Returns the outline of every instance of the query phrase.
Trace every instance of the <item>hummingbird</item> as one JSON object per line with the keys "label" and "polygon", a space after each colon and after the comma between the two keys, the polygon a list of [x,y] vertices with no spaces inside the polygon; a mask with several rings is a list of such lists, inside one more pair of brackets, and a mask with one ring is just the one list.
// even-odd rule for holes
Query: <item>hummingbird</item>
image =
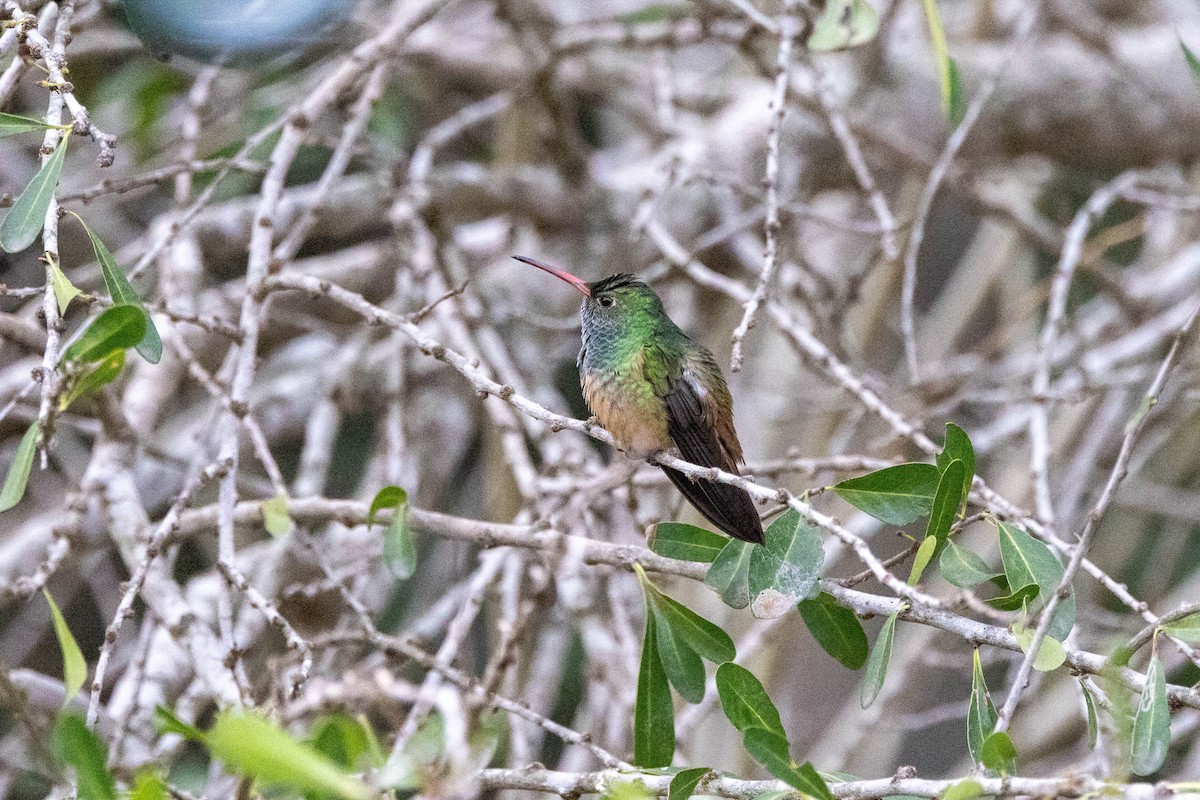
{"label": "hummingbird", "polygon": [[[582,345],[577,360],[584,397],[591,412],[629,456],[655,462],[655,453],[676,451],[683,460],[737,474],[744,455],[733,423],[732,399],[726,382],[711,352],[691,339],[667,316],[661,300],[649,285],[624,272],[590,283],[566,271],[523,256],[513,258],[554,275],[581,292]],[[691,476],[658,464],[681,493],[711,523],[734,538],[754,543],[764,542],[762,524],[751,496],[742,488]]]}

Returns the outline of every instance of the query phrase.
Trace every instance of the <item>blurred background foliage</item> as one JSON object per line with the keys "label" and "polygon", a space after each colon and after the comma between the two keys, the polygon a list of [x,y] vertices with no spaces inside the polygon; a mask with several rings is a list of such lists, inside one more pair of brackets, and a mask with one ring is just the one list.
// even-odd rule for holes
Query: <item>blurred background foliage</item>
{"label": "blurred background foliage", "polygon": [[[995,74],[998,84],[933,201],[915,262],[916,376],[906,369],[901,311],[904,252],[926,183],[949,134],[921,2],[874,0],[880,34],[844,53],[795,53],[780,144],[780,270],[769,295],[886,403],[937,441],[949,420],[970,432],[986,482],[1025,510],[1036,507],[1028,419],[1039,402],[1050,402],[1049,481],[1058,535],[1070,543],[1099,495],[1130,419],[1200,288],[1196,157],[1200,152],[1200,87],[1178,44],[1200,45],[1200,11],[1191,0],[946,0],[938,5],[968,101]],[[517,252],[564,265],[589,280],[626,270],[650,280],[675,320],[726,363],[742,308],[719,281],[751,289],[762,266],[770,95],[779,40],[731,2],[463,0],[435,4],[429,20],[369,64],[307,127],[275,210],[276,244],[317,197],[315,225],[271,273],[313,275],[393,312],[413,315],[462,286],[419,324],[545,408],[586,419],[574,361],[579,342],[573,293],[507,258]],[[169,343],[161,365],[131,364],[108,395],[129,419],[136,453],[123,476],[145,520],[160,521],[192,472],[216,458],[236,354],[251,235],[280,124],[362,44],[411,10],[411,4],[365,0],[317,46],[225,67],[160,54],[129,32],[120,3],[78,1],[67,53],[74,92],[100,130],[117,135],[117,163],[103,170],[87,137],[72,136],[58,198],[100,235],[127,271]],[[326,567],[363,602],[378,628],[436,652],[457,617],[466,624],[453,663],[541,713],[627,758],[643,611],[633,576],[553,550],[492,550],[415,524],[419,571],[398,582],[380,560],[379,531],[346,514],[314,514],[281,539],[248,522],[237,527],[238,564],[304,638],[320,643],[305,694],[285,692],[298,655],[220,575],[213,522],[198,523],[163,556],[177,598],[225,645],[242,700],[269,707],[300,732],[329,710],[365,714],[388,749],[427,674],[420,664],[329,641],[356,623]],[[274,292],[264,306],[250,410],[291,499],[353,499],[363,508],[385,484],[403,485],[415,509],[498,523],[545,524],[574,535],[634,546],[657,520],[699,521],[662,478],[590,439],[521,418],[403,337],[318,294]],[[42,748],[62,667],[48,610],[27,584],[64,538],[70,551],[43,579],[92,666],[137,558],[114,517],[95,454],[112,436],[101,402],[88,400],[59,418],[46,470],[35,466],[24,501],[0,520],[0,798],[45,797],[58,778]],[[751,645],[747,663],[769,688],[795,749],[823,769],[884,778],[905,764],[930,777],[966,774],[970,767],[962,733],[971,684],[969,644],[924,626],[899,626],[889,687],[869,712],[857,707],[859,677],[821,652],[795,614],[767,623],[728,608],[696,581],[664,579],[666,590]],[[887,462],[926,458],[790,338],[765,310],[746,338],[747,364],[730,377],[750,475],[800,494]],[[1194,342],[1189,342],[1096,539],[1092,560],[1159,615],[1200,597],[1200,435]],[[121,633],[103,695],[104,713],[123,728],[118,776],[154,760],[178,789],[217,798],[235,787],[199,746],[158,737],[152,721],[156,702],[207,725],[222,700],[188,662],[187,634],[145,598]],[[39,300],[8,291],[46,282],[38,248],[1,256],[0,385],[0,463],[8,463],[39,408],[28,377],[41,362]],[[1037,679],[1013,725],[1023,775],[1093,771],[1110,762],[1087,749],[1076,681],[1063,670]],[[1091,222],[1053,353],[1048,398],[1031,390],[1052,280],[1069,226],[1100,187],[1135,170],[1137,184]],[[678,712],[681,762],[765,776],[730,740],[733,732],[711,699]],[[1145,623],[1113,594],[1085,574],[1076,581],[1081,623],[1068,645],[1107,655]],[[581,771],[595,765],[588,751],[515,721],[491,763]],[[80,290],[104,296],[102,277],[84,231],[66,222],[58,241],[61,267]],[[14,199],[38,168],[36,134],[0,139],[0,193]],[[813,500],[887,557],[910,542],[825,492]],[[1179,709],[1163,779],[1200,770],[1197,709]],[[268,500],[279,492],[244,430],[236,487],[240,500]],[[50,94],[30,67],[0,104],[3,111],[41,117]],[[384,72],[361,137],[341,143],[374,66]],[[988,685],[1007,688],[1020,654],[983,649]],[[827,542],[826,575],[841,579],[863,569],[852,553]],[[998,560],[991,527],[973,525],[961,537],[991,562]],[[1169,650],[1168,682],[1195,685],[1200,668]],[[862,177],[865,168],[897,222],[887,233]],[[68,337],[99,308],[85,301],[64,316]],[[190,507],[214,510],[217,483],[201,488]],[[339,151],[349,159],[323,190],[316,188]],[[712,273],[680,265],[671,242]],[[772,20],[785,13],[780,3],[754,4]],[[12,48],[0,62],[7,69],[29,55]],[[802,2],[795,13],[810,21],[820,9]],[[1029,36],[1017,32],[1026,14],[1037,13]]]}

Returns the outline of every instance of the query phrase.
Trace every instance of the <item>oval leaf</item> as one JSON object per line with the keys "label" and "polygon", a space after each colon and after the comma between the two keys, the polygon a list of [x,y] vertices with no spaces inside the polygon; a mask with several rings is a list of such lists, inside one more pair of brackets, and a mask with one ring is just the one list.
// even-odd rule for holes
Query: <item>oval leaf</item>
{"label": "oval leaf", "polygon": [[669,785],[668,800],[689,800],[702,780],[713,771],[703,767],[682,770],[672,777]]}
{"label": "oval leaf", "polygon": [[979,782],[973,779],[966,779],[956,783],[948,788],[942,796],[942,800],[971,800],[983,794],[983,787]]}
{"label": "oval leaf", "polygon": [[0,113],[0,139],[21,133],[47,129],[55,127],[36,119],[5,113]]}
{"label": "oval leaf", "polygon": [[366,785],[346,773],[321,753],[297,740],[266,718],[242,711],[228,710],[219,714],[207,737],[207,743],[214,756],[219,759],[233,772],[253,777],[264,783],[284,786],[305,792],[332,794],[353,800],[366,800],[373,795]]}
{"label": "oval leaf", "polygon": [[91,322],[78,339],[66,349],[62,357],[62,362],[75,361],[89,363],[105,359],[117,350],[123,351],[137,345],[143,337],[146,329],[147,316],[143,310],[135,306],[119,305],[107,309]]}
{"label": "oval leaf", "polygon": [[985,740],[981,750],[981,759],[985,767],[999,773],[1003,776],[1012,775],[1015,771],[1016,749],[1010,737],[1006,732],[1001,731],[990,734]]}
{"label": "oval leaf", "polygon": [[955,543],[952,539],[948,539],[939,559],[939,566],[942,576],[952,585],[962,588],[971,588],[999,575],[989,568],[984,560],[972,551]]}
{"label": "oval leaf", "polygon": [[1001,596],[985,600],[986,604],[998,610],[1007,611],[1016,611],[1025,608],[1039,596],[1040,588],[1035,584],[1029,584],[1008,595]]}
{"label": "oval leaf", "polygon": [[915,555],[912,567],[907,582],[909,586],[915,586],[920,580],[926,567],[933,558],[938,546],[938,538],[927,535],[922,541]]}
{"label": "oval leaf", "polygon": [[1089,749],[1094,749],[1098,741],[1098,716],[1095,701],[1083,682],[1080,680],[1080,686],[1083,696],[1086,714],[1087,734],[1087,743]]}
{"label": "oval leaf", "polygon": [[997,721],[997,713],[987,688],[983,674],[978,648],[973,655],[972,687],[967,719],[967,736],[969,750],[974,761],[979,764],[982,760],[983,744],[992,733]]}
{"label": "oval leaf", "polygon": [[830,0],[815,24],[807,42],[808,49],[813,52],[823,52],[839,50],[856,46],[871,40],[877,35],[879,27],[879,15],[867,0]]}
{"label": "oval leaf", "polygon": [[129,795],[129,800],[169,800],[170,796],[163,781],[156,773],[144,769],[137,773],[134,786]]}
{"label": "oval leaf", "polygon": [[945,440],[943,451],[937,455],[935,460],[939,471],[943,473],[952,461],[957,460],[963,462],[964,480],[962,497],[965,502],[969,494],[975,471],[975,454],[968,436],[962,428],[952,423],[947,423]]}
{"label": "oval leaf", "polygon": [[733,660],[736,656],[736,650],[732,640],[724,630],[667,596],[647,582],[647,586],[655,609],[669,626],[674,635],[703,658],[717,664]]}
{"label": "oval leaf", "polygon": [[47,270],[49,271],[52,287],[59,310],[60,316],[65,314],[71,301],[82,293],[65,275],[56,263],[47,254]]}
{"label": "oval leaf", "polygon": [[7,252],[14,253],[25,250],[35,241],[42,230],[63,166],[69,135],[64,135],[60,140],[53,154],[45,162],[17,199],[0,225],[0,248]]}
{"label": "oval leaf", "polygon": [[961,460],[955,459],[946,466],[940,478],[933,502],[925,537],[935,539],[937,546],[934,556],[938,554],[948,539],[950,530],[964,498],[963,489],[964,464]]}
{"label": "oval leaf", "polygon": [[[134,305],[145,311],[141,298],[135,291],[110,251],[103,242],[78,215],[75,215],[85,230],[93,247],[94,253],[100,266],[105,285],[115,305]],[[145,333],[136,346],[138,352],[148,363],[157,364],[162,359],[163,343],[152,318],[146,313],[147,323]]]}
{"label": "oval leaf", "polygon": [[368,526],[373,525],[378,511],[387,508],[394,509],[392,520],[384,536],[383,551],[385,562],[394,576],[401,580],[408,580],[415,572],[417,556],[409,522],[407,496],[405,490],[395,486],[388,486],[378,492],[369,509],[367,522]]}
{"label": "oval leaf", "polygon": [[64,685],[64,707],[77,695],[86,680],[87,672],[87,663],[60,610],[48,591],[43,588],[43,594],[49,605],[53,621],[53,626],[63,659]]}
{"label": "oval leaf", "polygon": [[1178,41],[1186,62],[1193,76],[1200,80],[1200,58],[1186,45],[1180,36]]}
{"label": "oval leaf", "polygon": [[378,492],[372,502],[368,512],[367,521],[368,528],[373,525],[378,511],[387,508],[395,508],[407,502],[406,492],[398,486],[386,486]]}
{"label": "oval leaf", "polygon": [[[1064,646],[1058,641],[1047,635],[1043,638],[1033,665],[1036,670],[1046,672],[1052,671],[1062,665],[1066,659],[1066,652]],[[1019,623],[1014,623],[1012,629],[1019,646],[1023,652],[1028,653],[1032,645],[1035,630]]]}
{"label": "oval leaf", "polygon": [[794,600],[815,597],[819,590],[819,579],[824,556],[821,534],[817,528],[804,520],[796,510],[789,509],[769,526],[764,535],[764,545],[752,549],[749,570],[749,589],[752,598],[768,588]]}
{"label": "oval leaf", "polygon": [[1155,653],[1151,658],[1137,711],[1134,715],[1130,756],[1132,772],[1140,776],[1147,776],[1157,771],[1165,760],[1170,742],[1169,711],[1164,672],[1159,657]]}
{"label": "oval leaf", "polygon": [[292,522],[288,514],[287,495],[280,494],[261,504],[265,530],[272,536],[277,537],[285,535],[291,530]]}
{"label": "oval leaf", "polygon": [[811,797],[821,800],[834,800],[833,794],[824,780],[810,763],[797,766],[790,756],[786,738],[771,731],[759,728],[752,728],[744,732],[743,741],[745,749],[774,776]]}
{"label": "oval leaf", "polygon": [[107,750],[104,744],[94,732],[88,729],[83,719],[75,714],[62,714],[57,721],[53,733],[53,746],[56,756],[64,763],[74,768],[80,800],[115,800],[117,795],[114,778],[107,768]]}
{"label": "oval leaf", "polygon": [[117,350],[85,372],[72,382],[68,391],[63,394],[59,404],[60,411],[65,410],[76,400],[85,395],[94,391],[111,382],[119,375],[125,364],[125,351]]}
{"label": "oval leaf", "polygon": [[1200,644],[1200,611],[1165,624],[1160,629],[1171,636],[1192,644]]}
{"label": "oval leaf", "polygon": [[758,679],[745,668],[733,663],[725,663],[718,667],[716,674],[716,684],[719,698],[726,716],[737,730],[744,732],[752,728],[760,728],[776,734],[786,741],[786,737],[778,711]]}
{"label": "oval leaf", "polygon": [[751,556],[757,545],[743,541],[730,539],[725,545],[706,574],[705,585],[715,590],[726,604],[736,609],[744,608],[750,604],[750,593],[748,579]]}
{"label": "oval leaf", "polygon": [[863,681],[860,688],[860,705],[865,709],[872,705],[881,690],[886,674],[890,658],[896,624],[900,611],[898,610],[889,616],[885,621],[876,640],[868,661]]}
{"label": "oval leaf", "polygon": [[635,704],[634,733],[634,765],[651,768],[668,766],[673,758],[675,745],[674,712],[667,676],[661,663],[658,651],[656,628],[653,614],[647,614],[642,654],[639,671]]}
{"label": "oval leaf", "polygon": [[[1041,608],[1057,590],[1064,574],[1064,568],[1047,546],[1019,528],[1002,522],[997,524],[1000,551],[1005,573],[1010,586],[1022,587],[1035,582],[1040,590],[1037,604],[1031,604],[1030,609]],[[1063,642],[1075,623],[1076,603],[1073,592],[1060,601],[1055,610],[1054,618],[1047,632],[1053,638]]]}
{"label": "oval leaf", "polygon": [[658,655],[670,683],[684,700],[690,703],[699,703],[704,698],[706,677],[702,659],[681,638],[675,635],[663,613],[648,596],[647,601],[647,613],[654,616]]}
{"label": "oval leaf", "polygon": [[847,668],[857,670],[865,664],[869,649],[866,635],[856,614],[852,611],[839,605],[833,597],[826,593],[822,593],[815,599],[802,600],[797,607],[810,632],[825,651]]}
{"label": "oval leaf", "polygon": [[711,531],[694,526],[681,523],[658,523],[650,540],[650,547],[656,553],[665,557],[681,560],[705,563],[713,563],[730,540]]}
{"label": "oval leaf", "polygon": [[155,708],[155,722],[158,729],[161,733],[171,733],[179,735],[188,740],[202,743],[206,741],[206,734],[198,728],[183,721],[172,711],[159,703]]}
{"label": "oval leaf", "polygon": [[10,466],[3,486],[0,490],[0,513],[9,510],[19,503],[25,492],[29,475],[31,471],[35,454],[38,429],[36,420],[30,426],[22,437]]}
{"label": "oval leaf", "polygon": [[839,496],[872,517],[897,526],[906,525],[929,513],[940,476],[936,465],[921,463],[907,463],[885,468],[856,478],[843,481],[833,487]]}

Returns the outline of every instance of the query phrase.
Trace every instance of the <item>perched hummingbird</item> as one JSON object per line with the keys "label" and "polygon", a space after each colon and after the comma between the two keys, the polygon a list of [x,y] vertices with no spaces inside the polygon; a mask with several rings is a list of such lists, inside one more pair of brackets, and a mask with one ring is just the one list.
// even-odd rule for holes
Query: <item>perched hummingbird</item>
{"label": "perched hummingbird", "polygon": [[[577,360],[585,400],[594,415],[630,457],[653,459],[653,454],[675,448],[682,459],[706,467],[714,467],[737,474],[743,452],[733,424],[732,399],[725,380],[711,353],[685,335],[665,313],[661,300],[648,285],[623,272],[589,284],[571,273],[519,255],[515,259],[543,270],[571,284],[585,296],[581,304],[582,344]],[[664,466],[664,472],[681,492],[710,522],[731,536],[748,542],[763,543],[763,530],[754,502],[744,489],[704,479],[696,479]]]}

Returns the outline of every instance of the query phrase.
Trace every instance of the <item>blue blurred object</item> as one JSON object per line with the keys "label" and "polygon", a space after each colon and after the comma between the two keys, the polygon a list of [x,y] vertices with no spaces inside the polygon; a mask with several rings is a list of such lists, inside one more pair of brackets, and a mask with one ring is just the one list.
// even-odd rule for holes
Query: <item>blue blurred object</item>
{"label": "blue blurred object", "polygon": [[125,9],[130,28],[149,47],[160,53],[184,55],[208,63],[243,65],[265,62],[300,51],[328,39],[331,32],[349,16],[354,0],[126,0]]}

